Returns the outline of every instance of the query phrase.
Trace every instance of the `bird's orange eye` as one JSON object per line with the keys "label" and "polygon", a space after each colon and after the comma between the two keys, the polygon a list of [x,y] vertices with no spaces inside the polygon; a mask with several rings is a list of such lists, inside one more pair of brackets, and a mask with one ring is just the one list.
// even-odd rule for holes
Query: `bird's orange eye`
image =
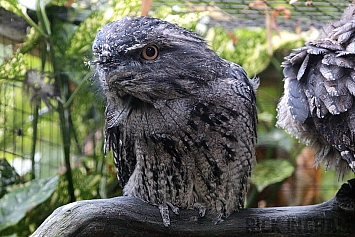
{"label": "bird's orange eye", "polygon": [[154,45],[148,45],[144,47],[142,52],[141,54],[142,58],[146,59],[147,60],[153,60],[157,58],[158,54],[158,48]]}

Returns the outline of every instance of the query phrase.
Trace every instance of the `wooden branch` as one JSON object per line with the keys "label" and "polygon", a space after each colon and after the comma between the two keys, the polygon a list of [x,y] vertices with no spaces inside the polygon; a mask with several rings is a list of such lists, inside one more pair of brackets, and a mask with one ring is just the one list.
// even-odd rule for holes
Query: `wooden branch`
{"label": "wooden branch", "polygon": [[31,237],[44,236],[84,236],[88,237],[95,236],[168,236],[244,236],[353,236],[355,232],[355,226],[354,222],[355,214],[355,178],[342,186],[334,198],[327,202],[317,205],[270,208],[256,208],[244,209],[231,215],[228,219],[218,224],[214,224],[212,218],[208,217],[201,218],[197,217],[197,210],[181,210],[179,217],[171,212],[171,226],[167,228],[163,226],[158,208],[132,197],[125,196],[116,198],[74,202],[58,208],[49,216]]}

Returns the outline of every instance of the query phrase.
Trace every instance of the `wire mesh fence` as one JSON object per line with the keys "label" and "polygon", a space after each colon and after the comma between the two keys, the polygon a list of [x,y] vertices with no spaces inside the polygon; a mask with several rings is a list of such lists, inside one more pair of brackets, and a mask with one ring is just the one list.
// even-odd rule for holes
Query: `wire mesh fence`
{"label": "wire mesh fence", "polygon": [[[36,122],[33,115],[34,106],[29,103],[30,100],[28,96],[24,95],[23,86],[21,82],[3,82],[0,88],[0,150],[1,158],[6,158],[15,169],[19,175],[23,175],[29,172],[34,171],[35,178],[43,178],[52,176],[57,174],[62,164],[62,149],[61,140],[58,131],[58,120],[55,115],[44,106],[39,111],[39,117]],[[37,129],[36,135],[34,136],[34,129]]]}
{"label": "wire mesh fence", "polygon": [[[36,104],[31,103],[31,96],[27,93],[23,82],[25,78],[13,78],[13,80],[3,79],[0,80],[0,158],[6,158],[15,169],[19,175],[23,175],[29,172],[36,178],[43,178],[52,176],[57,174],[62,164],[62,146],[58,130],[58,118],[42,101],[38,106],[38,120],[34,117]],[[8,59],[13,55],[21,37],[18,28],[10,28],[7,29],[7,35],[13,35],[13,40],[4,35],[0,36],[0,64]],[[21,25],[19,18],[17,24],[12,22],[12,25]],[[29,58],[30,64],[34,63]]]}
{"label": "wire mesh fence", "polygon": [[265,14],[268,12],[274,18],[278,28],[280,29],[295,30],[296,27],[301,27],[305,30],[312,26],[319,29],[327,23],[339,19],[345,8],[353,1],[349,0],[316,0],[310,1],[300,0],[296,1],[284,0],[277,1],[257,0],[222,0],[218,1],[192,0],[187,2],[183,1],[169,1],[155,0],[152,5],[156,8],[162,5],[173,6],[177,9],[182,6],[188,11],[208,11],[213,20],[211,24],[213,25],[217,24],[222,26],[227,29],[243,27],[265,27]]}

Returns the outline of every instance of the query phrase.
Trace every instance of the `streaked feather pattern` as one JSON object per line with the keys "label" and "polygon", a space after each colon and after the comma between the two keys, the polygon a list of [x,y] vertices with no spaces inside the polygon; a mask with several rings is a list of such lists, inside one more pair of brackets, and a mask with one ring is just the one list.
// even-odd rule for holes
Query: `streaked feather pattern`
{"label": "streaked feather pattern", "polygon": [[257,82],[248,78],[245,72],[240,66],[224,60],[207,47],[206,43],[195,34],[174,24],[148,17],[131,18],[127,17],[120,21],[109,23],[97,34],[93,47],[94,54],[98,59],[91,63],[96,66],[96,71],[107,99],[106,114],[106,140],[105,151],[112,150],[117,168],[118,176],[126,195],[131,195],[158,206],[162,216],[164,225],[170,225],[169,208],[176,214],[180,213],[178,208],[196,208],[201,217],[210,212],[219,220],[242,208],[247,190],[252,167],[255,163],[254,144],[256,137],[256,114],[255,93]]}

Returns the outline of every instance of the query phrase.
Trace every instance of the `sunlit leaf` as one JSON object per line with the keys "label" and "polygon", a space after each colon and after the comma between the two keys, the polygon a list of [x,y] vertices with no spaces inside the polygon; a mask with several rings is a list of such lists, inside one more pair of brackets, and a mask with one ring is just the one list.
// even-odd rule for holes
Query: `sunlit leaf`
{"label": "sunlit leaf", "polygon": [[251,182],[255,185],[256,185],[258,191],[260,192],[266,187],[269,185],[277,183],[282,181],[292,175],[293,171],[294,171],[294,167],[290,162],[286,160],[274,159],[273,160],[269,159],[268,160],[264,160],[257,163],[257,164],[254,168],[251,179]]}
{"label": "sunlit leaf", "polygon": [[71,1],[65,0],[52,0],[51,3],[53,5],[60,6],[69,5],[67,4]]}
{"label": "sunlit leaf", "polygon": [[180,11],[174,11],[172,7],[166,6],[159,6],[154,12],[152,16],[158,18],[162,19],[169,22],[177,24],[182,27],[195,31],[196,26],[199,20],[204,16],[208,15],[208,11],[202,12],[189,12],[188,9],[181,9],[179,8]]}
{"label": "sunlit leaf", "polygon": [[[266,38],[266,30],[262,28],[244,28],[236,29],[229,33],[222,27],[209,28],[206,38],[207,41],[211,43],[211,48],[217,52],[221,57],[241,65],[246,71],[250,77],[252,77],[266,69],[266,68],[270,63],[273,56],[268,54],[268,46]],[[272,45],[273,51],[282,48],[296,48],[304,42],[304,40],[301,36],[287,32],[282,31],[279,35],[272,36]]]}
{"label": "sunlit leaf", "polygon": [[19,4],[17,0],[0,0],[0,6],[3,8],[16,14],[16,15],[23,16],[22,12],[22,8],[21,4]]}
{"label": "sunlit leaf", "polygon": [[[4,79],[12,81],[22,81],[26,73],[29,68],[28,60],[25,55],[27,53],[36,47],[42,36],[32,27],[30,31],[26,36],[26,38],[24,42],[16,53],[9,57],[5,57],[5,61],[0,64],[0,80]],[[32,60],[31,64],[34,65],[34,63]]]}
{"label": "sunlit leaf", "polygon": [[41,38],[41,34],[33,28],[31,28],[29,33],[27,35],[26,33],[26,38],[22,45],[21,46],[19,50],[20,53],[26,53],[38,46],[38,43]]}
{"label": "sunlit leaf", "polygon": [[45,179],[38,179],[25,183],[27,184],[17,186],[13,188],[10,192],[3,196],[0,200],[0,231],[14,225],[22,219],[26,214],[30,210],[46,200],[50,197],[55,190],[58,184],[58,176]]}
{"label": "sunlit leaf", "polygon": [[9,59],[3,62],[0,66],[0,82],[2,79],[9,80],[18,81],[23,79],[28,68],[28,63],[25,59],[24,54],[17,52]]}
{"label": "sunlit leaf", "polygon": [[118,20],[122,18],[127,15],[137,16],[140,8],[141,4],[140,0],[136,0],[130,1],[127,0],[123,1],[119,1],[112,6],[105,9],[105,11],[93,11],[79,26],[71,39],[71,44],[67,51],[68,55],[73,55],[73,56],[84,53],[91,50],[91,46],[98,31],[101,28],[109,22]]}
{"label": "sunlit leaf", "polygon": [[249,76],[253,76],[266,68],[270,62],[271,57],[268,53],[267,48],[266,37],[266,33],[265,29],[258,28],[250,29],[235,29],[232,33],[228,33],[224,28],[220,27],[216,27],[210,29],[207,34],[206,38],[208,42],[212,42],[211,47],[223,58],[236,63],[240,65],[245,69]]}

